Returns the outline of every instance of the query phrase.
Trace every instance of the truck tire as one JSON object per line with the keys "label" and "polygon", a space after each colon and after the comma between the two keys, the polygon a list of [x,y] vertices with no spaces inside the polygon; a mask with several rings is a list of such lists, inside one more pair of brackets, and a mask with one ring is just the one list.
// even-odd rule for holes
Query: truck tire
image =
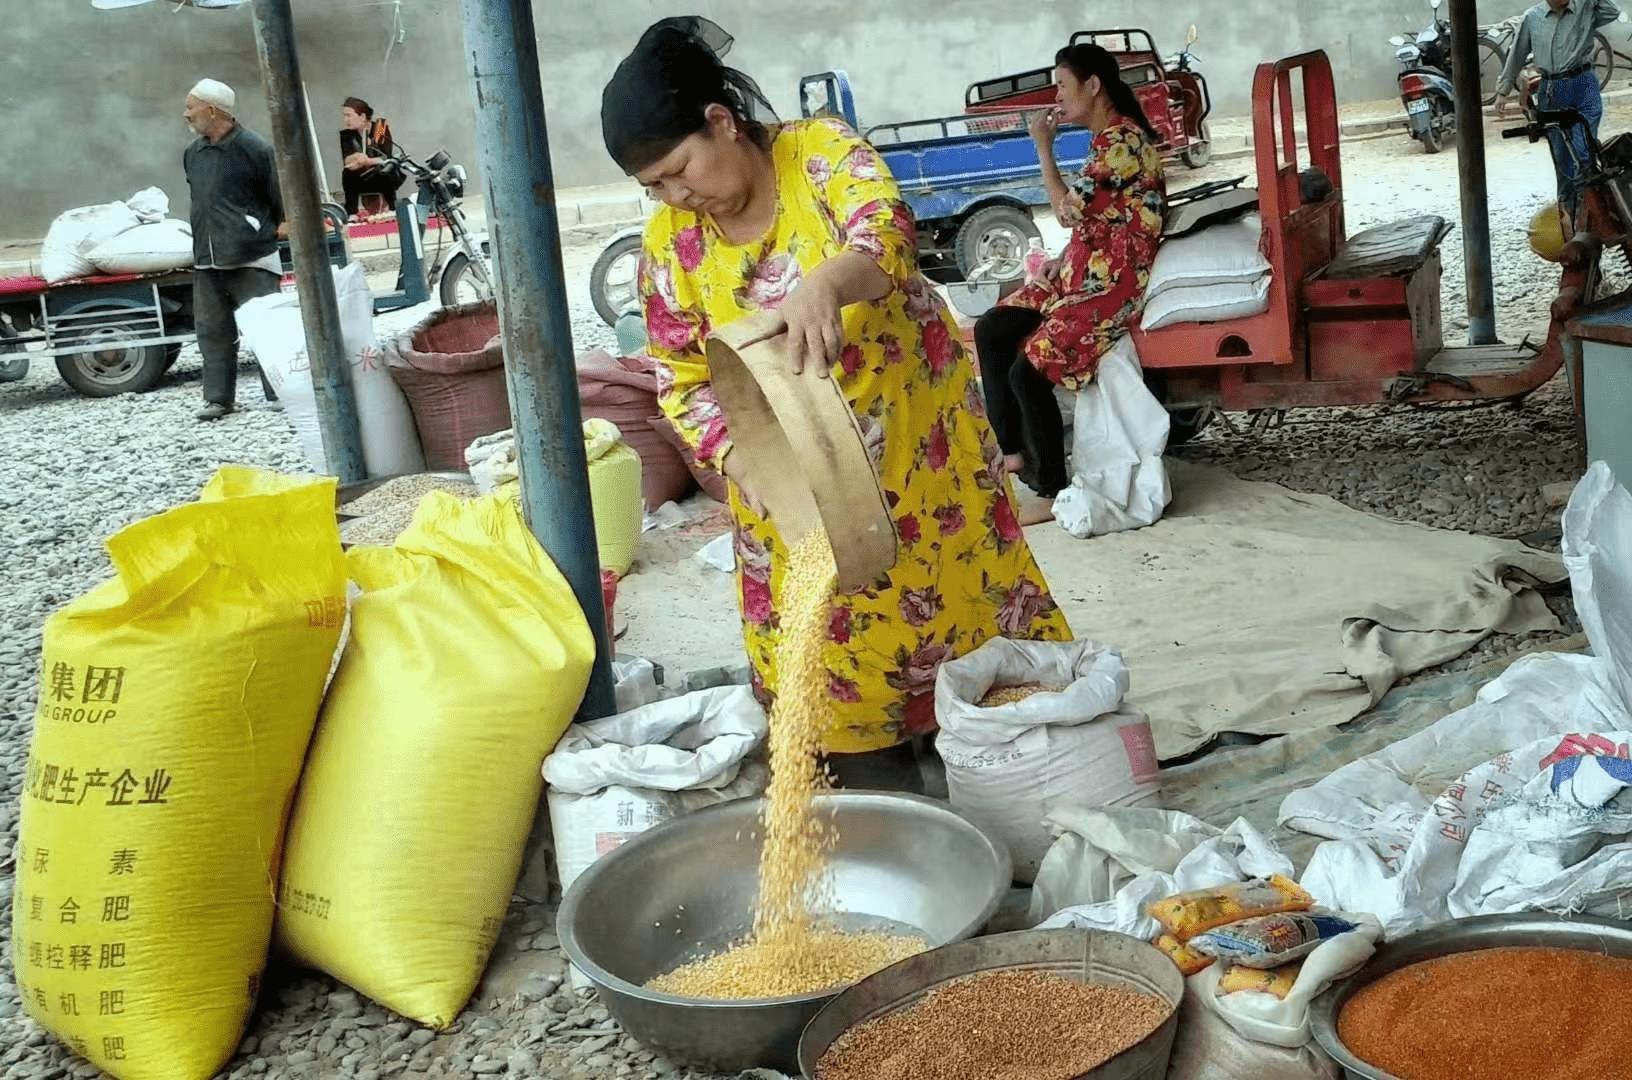
{"label": "truck tire", "polygon": [[[6,321],[0,318],[0,383],[15,382],[26,378],[30,368],[30,361],[21,344],[11,340],[18,336],[17,331]],[[21,353],[20,357],[7,356],[14,353]]]}
{"label": "truck tire", "polygon": [[1017,278],[1023,273],[1023,262],[1029,239],[1041,237],[1029,211],[1006,205],[984,207],[970,215],[959,227],[953,245],[958,271],[965,281],[977,267],[995,260],[991,275],[998,279]]}
{"label": "truck tire", "polygon": [[619,318],[638,303],[638,266],[643,237],[639,234],[629,234],[615,239],[602,252],[592,267],[590,278],[591,299],[597,313],[608,326],[615,327]]}
{"label": "truck tire", "polygon": [[[169,346],[162,344],[144,345],[127,343],[128,326],[112,319],[99,325],[86,337],[108,339],[108,346],[57,356],[55,363],[63,380],[81,394],[92,397],[108,397],[151,389],[163,375],[168,365]],[[117,312],[133,305],[102,301],[88,301],[68,309],[64,314],[87,314],[98,311]]]}

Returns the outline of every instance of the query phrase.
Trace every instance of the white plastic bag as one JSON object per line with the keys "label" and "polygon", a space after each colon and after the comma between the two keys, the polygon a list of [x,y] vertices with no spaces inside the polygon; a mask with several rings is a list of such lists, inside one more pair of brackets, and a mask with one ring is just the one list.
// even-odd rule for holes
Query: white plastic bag
{"label": "white plastic bag", "polygon": [[[351,363],[351,377],[360,422],[365,464],[369,476],[391,476],[423,471],[424,460],[412,414],[407,401],[383,364],[374,333],[372,299],[361,264],[354,262],[334,271],[343,340]],[[296,293],[278,293],[251,300],[237,310],[237,323],[244,342],[254,354],[279,398],[312,467],[320,473],[333,473],[324,450],[298,297]]]}
{"label": "white plastic bag", "polygon": [[[937,749],[945,764],[951,805],[1009,847],[1017,881],[1031,882],[1052,839],[1045,818],[1062,806],[1123,806],[1145,802],[1157,795],[1158,767],[1148,719],[1123,703],[1129,681],[1126,667],[1116,649],[1091,641],[1056,643],[994,638],[964,657],[942,665],[936,680]],[[1027,683],[1065,687],[1063,691],[1037,694],[1018,702],[983,709],[978,703],[994,686]]]}
{"label": "white plastic bag", "polygon": [[769,776],[763,765],[750,759],[769,730],[765,713],[746,686],[732,686],[705,690],[650,704],[615,716],[570,727],[543,765],[560,880],[564,889],[595,860],[662,821],[712,804],[762,793]]}
{"label": "white plastic bag", "polygon": [[76,208],[60,215],[52,222],[42,243],[40,256],[41,274],[49,283],[87,276],[97,269],[88,256],[93,249],[130,229],[142,224],[141,219],[123,202],[117,202]]}
{"label": "white plastic bag", "polygon": [[1187,980],[1178,1029],[1165,1080],[1342,1080],[1342,1070],[1312,1040],[1295,1049],[1269,1045],[1246,1038],[1229,1025],[1215,1007],[1197,990],[1197,976]]}
{"label": "white plastic bag", "polygon": [[1073,425],[1072,484],[1059,493],[1053,505],[1054,518],[1066,531],[1079,538],[1143,527],[1159,520],[1171,499],[1171,488],[1163,457],[1170,426],[1169,414],[1144,383],[1131,336],[1126,336],[1103,357],[1095,379],[1078,391]]}
{"label": "white plastic bag", "polygon": [[1625,914],[1628,882],[1632,880],[1632,847],[1622,841],[1632,830],[1632,808],[1616,798],[1632,778],[1626,756],[1632,730],[1551,736],[1499,756],[1469,771],[1438,795],[1403,855],[1392,865],[1358,842],[1326,843],[1315,849],[1302,883],[1341,905],[1364,904],[1381,918],[1390,939],[1454,918],[1535,910],[1620,917]]}
{"label": "white plastic bag", "polygon": [[1572,494],[1564,516],[1563,556],[1570,578],[1577,609],[1596,657],[1603,662],[1608,683],[1619,691],[1620,700],[1632,715],[1632,494],[1617,483],[1607,463],[1595,461]]}
{"label": "white plastic bag", "polygon": [[1144,910],[1148,903],[1183,892],[1275,875],[1292,876],[1293,863],[1245,819],[1238,819],[1224,831],[1181,812],[1132,807],[1062,808],[1051,812],[1048,824],[1059,834],[1043,862],[1032,891],[1030,918],[1044,927],[1094,927],[1152,940],[1162,928]]}
{"label": "white plastic bag", "polygon": [[614,679],[615,706],[618,713],[625,713],[663,699],[666,695],[657,682],[655,665],[650,661],[639,657],[623,660],[614,660],[612,664]]}
{"label": "white plastic bag", "polygon": [[142,224],[154,224],[165,220],[170,213],[170,204],[167,194],[161,189],[155,186],[151,186],[134,193],[125,203]]}
{"label": "white plastic bag", "polygon": [[1264,992],[1245,990],[1223,995],[1215,993],[1225,965],[1215,963],[1190,978],[1197,992],[1235,1031],[1248,1039],[1280,1047],[1297,1048],[1310,1041],[1308,1010],[1310,1002],[1338,979],[1362,965],[1372,956],[1383,929],[1371,916],[1354,916],[1360,924],[1357,929],[1326,941],[1304,959],[1295,984],[1284,1000]]}
{"label": "white plastic bag", "polygon": [[507,429],[478,437],[464,452],[465,462],[479,494],[488,494],[507,483],[518,480],[519,476],[513,429]]}
{"label": "white plastic bag", "polygon": [[137,273],[154,273],[189,267],[193,261],[193,241],[190,224],[174,219],[165,219],[154,223],[139,225],[107,240],[90,250],[87,257],[100,272],[108,274]]}

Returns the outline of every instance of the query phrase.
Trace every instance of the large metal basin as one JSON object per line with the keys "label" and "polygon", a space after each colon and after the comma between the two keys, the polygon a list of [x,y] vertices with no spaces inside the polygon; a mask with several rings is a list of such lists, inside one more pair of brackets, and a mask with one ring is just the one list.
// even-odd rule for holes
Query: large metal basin
{"label": "large metal basin", "polygon": [[[740,939],[750,929],[761,848],[758,823],[762,799],[727,803],[670,821],[641,835],[593,864],[569,888],[558,913],[558,935],[565,953],[591,980],[609,1011],[633,1038],[675,1060],[723,1072],[763,1066],[792,1072],[799,1032],[834,992],[787,998],[721,1002],[682,998],[645,989],[651,977]],[[1011,865],[1005,849],[940,802],[915,796],[869,792],[838,792],[818,797],[835,815],[839,840],[830,870],[846,924],[922,932],[932,946],[965,938],[981,929],[997,908],[1011,881]]]}
{"label": "large metal basin", "polygon": [[1453,922],[1401,938],[1380,948],[1364,966],[1346,979],[1333,985],[1312,1003],[1310,1013],[1311,1030],[1323,1049],[1342,1067],[1347,1080],[1397,1080],[1401,1078],[1361,1061],[1342,1044],[1337,1034],[1337,1018],[1344,1004],[1360,989],[1394,971],[1411,964],[1468,951],[1508,947],[1545,947],[1582,950],[1617,957],[1632,957],[1632,928],[1624,923],[1589,916],[1565,917],[1534,913],[1474,917]]}
{"label": "large metal basin", "polygon": [[1186,983],[1172,962],[1149,944],[1125,935],[1098,930],[1059,929],[1014,932],[955,943],[902,961],[862,981],[835,997],[810,1022],[799,1042],[798,1063],[804,1078],[812,1080],[820,1057],[850,1028],[909,1006],[940,985],[974,974],[1018,970],[1047,971],[1078,982],[1095,982],[1151,994],[1168,1002],[1174,1010],[1167,1020],[1141,1042],[1081,1076],[1076,1080],[1163,1080],[1166,1075]]}

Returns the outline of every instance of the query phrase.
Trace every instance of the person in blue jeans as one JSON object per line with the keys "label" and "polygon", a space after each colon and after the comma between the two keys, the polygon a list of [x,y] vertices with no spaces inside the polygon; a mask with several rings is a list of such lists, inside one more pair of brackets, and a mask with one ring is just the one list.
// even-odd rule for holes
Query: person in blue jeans
{"label": "person in blue jeans", "polygon": [[[1534,104],[1541,110],[1576,109],[1582,116],[1595,139],[1603,112],[1600,87],[1591,63],[1596,30],[1619,19],[1620,10],[1614,0],[1544,0],[1526,11],[1497,85],[1497,116],[1505,114],[1520,72],[1531,57],[1543,75]],[[1587,142],[1582,127],[1576,126],[1565,132],[1553,128],[1547,132],[1558,181],[1559,204],[1572,227],[1580,204],[1588,158]]]}

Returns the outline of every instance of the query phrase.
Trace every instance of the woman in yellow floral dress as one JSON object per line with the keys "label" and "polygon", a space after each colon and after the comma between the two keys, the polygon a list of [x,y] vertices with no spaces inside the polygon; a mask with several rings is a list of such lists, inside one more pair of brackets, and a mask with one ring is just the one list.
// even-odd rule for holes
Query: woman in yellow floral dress
{"label": "woman in yellow floral dress", "polygon": [[890,505],[901,544],[899,562],[879,587],[834,599],[824,657],[834,718],[823,747],[830,756],[886,749],[934,728],[933,686],[940,663],[974,649],[990,636],[1066,640],[1070,631],[1032,556],[1015,514],[1001,452],[990,430],[972,368],[943,305],[917,269],[914,222],[878,153],[843,124],[830,118],[764,126],[753,119],[758,87],[718,60],[731,39],[709,21],[691,16],[655,23],[620,66],[603,94],[603,133],[611,156],[663,203],[646,228],[640,284],[651,355],[658,361],[661,406],[703,463],[731,478],[740,604],[747,650],[761,697],[775,696],[779,590],[788,550],[761,512],[713,391],[702,343],[711,330],[757,311],[776,310],[788,330],[790,364],[829,367],[855,412]]}

